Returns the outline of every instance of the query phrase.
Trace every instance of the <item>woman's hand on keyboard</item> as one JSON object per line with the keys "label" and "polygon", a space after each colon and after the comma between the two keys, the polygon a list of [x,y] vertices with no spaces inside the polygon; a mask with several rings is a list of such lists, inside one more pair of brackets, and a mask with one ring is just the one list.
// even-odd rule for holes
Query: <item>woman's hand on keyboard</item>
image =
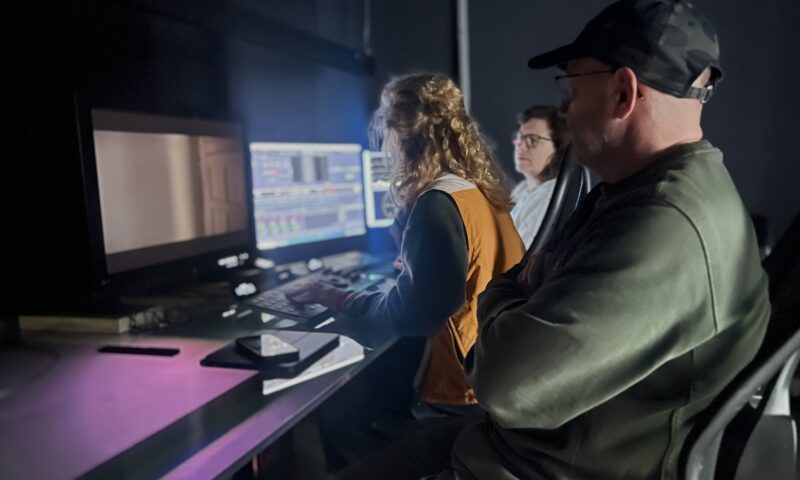
{"label": "woman's hand on keyboard", "polygon": [[285,291],[286,297],[290,300],[298,303],[311,304],[320,304],[329,308],[335,309],[337,305],[337,301],[346,293],[346,290],[333,286],[330,283],[317,282],[299,286],[297,288]]}

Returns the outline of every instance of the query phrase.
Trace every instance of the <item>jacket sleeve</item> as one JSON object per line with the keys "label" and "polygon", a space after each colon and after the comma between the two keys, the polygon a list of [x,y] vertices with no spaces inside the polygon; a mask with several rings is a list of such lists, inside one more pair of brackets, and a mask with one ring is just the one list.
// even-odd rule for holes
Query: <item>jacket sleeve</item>
{"label": "jacket sleeve", "polygon": [[409,217],[403,236],[401,251],[404,267],[397,280],[396,286],[386,293],[357,292],[352,294],[343,302],[343,313],[369,321],[390,325],[398,335],[432,336],[444,326],[447,318],[453,314],[464,304],[466,297],[466,280],[468,265],[467,240],[463,222],[457,207],[449,195],[441,191],[433,190],[421,195]]}
{"label": "jacket sleeve", "polygon": [[579,241],[571,257],[554,269],[541,287],[529,298],[525,298],[510,278],[502,278],[492,291],[488,291],[479,298],[479,335],[468,370],[468,377],[478,400],[504,428],[556,428],[628,388],[671,359],[687,351],[714,334],[714,327],[708,270],[701,240],[690,221],[674,207],[662,205],[628,207],[607,216]]}

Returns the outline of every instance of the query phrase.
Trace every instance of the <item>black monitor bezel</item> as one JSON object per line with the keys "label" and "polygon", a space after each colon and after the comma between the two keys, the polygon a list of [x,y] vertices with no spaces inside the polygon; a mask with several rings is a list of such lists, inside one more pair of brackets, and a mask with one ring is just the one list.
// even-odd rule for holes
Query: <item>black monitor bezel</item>
{"label": "black monitor bezel", "polygon": [[[251,261],[257,252],[254,242],[255,237],[249,145],[245,123],[235,115],[191,116],[161,112],[150,112],[95,103],[85,96],[75,94],[74,102],[84,195],[84,205],[87,217],[89,259],[91,274],[91,294],[102,295],[106,293],[132,293],[195,280],[203,276],[224,271],[228,267],[220,267],[217,262],[221,258],[246,253]],[[243,152],[247,216],[246,239],[241,245],[224,248],[207,253],[116,273],[109,273],[107,269],[100,205],[100,201],[93,132],[92,110],[106,110],[134,114],[155,115],[185,119],[211,121],[236,124],[242,129],[241,139]]]}

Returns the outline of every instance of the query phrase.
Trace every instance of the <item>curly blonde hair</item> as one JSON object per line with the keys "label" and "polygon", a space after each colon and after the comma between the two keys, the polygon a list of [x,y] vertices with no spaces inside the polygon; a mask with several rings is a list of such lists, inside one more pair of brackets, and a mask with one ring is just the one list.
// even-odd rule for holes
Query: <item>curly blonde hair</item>
{"label": "curly blonde hair", "polygon": [[461,92],[452,80],[442,74],[416,74],[393,79],[383,88],[380,107],[373,116],[371,127],[373,144],[381,144],[395,158],[395,169],[391,184],[391,193],[401,212],[409,212],[419,196],[432,182],[443,174],[452,173],[475,184],[487,200],[496,210],[508,212],[513,205],[499,169],[475,122],[466,112]]}

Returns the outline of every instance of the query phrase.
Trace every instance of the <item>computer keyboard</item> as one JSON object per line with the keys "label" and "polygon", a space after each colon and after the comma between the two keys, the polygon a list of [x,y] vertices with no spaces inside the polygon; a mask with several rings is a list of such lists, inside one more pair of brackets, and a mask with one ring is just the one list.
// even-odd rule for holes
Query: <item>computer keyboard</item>
{"label": "computer keyboard", "polygon": [[317,320],[323,320],[332,314],[328,308],[319,304],[302,304],[291,301],[284,295],[288,291],[303,287],[319,281],[327,282],[337,287],[352,290],[365,290],[372,289],[386,280],[385,276],[374,273],[350,272],[343,274],[343,270],[339,270],[340,274],[333,274],[326,272],[316,272],[293,280],[271,289],[264,291],[245,300],[247,304],[257,307],[272,315],[296,320],[313,322]]}
{"label": "computer keyboard", "polygon": [[274,271],[278,279],[282,281],[297,277],[302,277],[317,272],[329,273],[339,275],[347,276],[353,273],[362,271],[374,266],[378,266],[392,261],[384,255],[374,255],[357,251],[350,251],[318,258],[313,258],[306,261],[296,262],[275,266]]}

